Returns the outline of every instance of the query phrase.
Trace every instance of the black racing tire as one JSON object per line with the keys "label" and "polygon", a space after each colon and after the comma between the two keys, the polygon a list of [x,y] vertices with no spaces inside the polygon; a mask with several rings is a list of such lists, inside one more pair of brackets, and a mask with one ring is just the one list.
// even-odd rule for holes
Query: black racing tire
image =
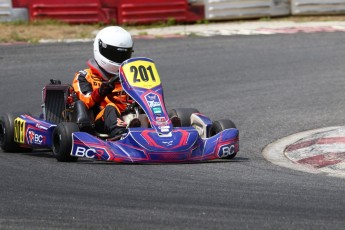
{"label": "black racing tire", "polygon": [[[232,128],[236,128],[234,122],[228,119],[222,119],[224,120],[213,121],[212,125],[210,129],[209,134],[208,136],[211,137],[217,134],[226,129]],[[237,153],[235,153],[230,155],[223,159],[233,159],[235,157]]]}
{"label": "black racing tire", "polygon": [[210,131],[210,135],[208,136],[213,136],[226,129],[232,128],[236,128],[234,122],[228,119],[222,119],[224,120],[213,121]]}
{"label": "black racing tire", "polygon": [[178,117],[179,118],[181,122],[181,126],[184,127],[191,126],[191,115],[194,113],[200,113],[197,109],[193,108],[177,108],[169,111],[168,116],[169,114],[169,118],[176,117]]}
{"label": "black racing tire", "polygon": [[33,150],[29,148],[23,148],[18,145],[19,144],[14,141],[14,120],[21,115],[26,114],[30,114],[28,113],[21,113],[17,112],[19,113],[7,113],[3,115],[0,116],[0,145],[3,151],[8,152],[29,152]]}
{"label": "black racing tire", "polygon": [[77,124],[70,122],[60,122],[56,127],[53,132],[52,141],[53,139],[52,150],[54,155],[58,162],[75,162],[79,159],[78,158],[70,155],[72,148],[72,133],[77,132],[79,132],[79,128]]}

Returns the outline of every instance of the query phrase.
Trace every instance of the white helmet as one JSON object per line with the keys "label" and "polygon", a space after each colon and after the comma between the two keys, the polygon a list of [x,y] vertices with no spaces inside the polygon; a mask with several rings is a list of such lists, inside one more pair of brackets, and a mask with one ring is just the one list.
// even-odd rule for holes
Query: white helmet
{"label": "white helmet", "polygon": [[107,72],[111,74],[116,74],[122,62],[130,58],[133,51],[133,41],[129,32],[120,27],[116,26],[109,26],[99,31],[95,39],[94,44],[94,58],[99,66]]}

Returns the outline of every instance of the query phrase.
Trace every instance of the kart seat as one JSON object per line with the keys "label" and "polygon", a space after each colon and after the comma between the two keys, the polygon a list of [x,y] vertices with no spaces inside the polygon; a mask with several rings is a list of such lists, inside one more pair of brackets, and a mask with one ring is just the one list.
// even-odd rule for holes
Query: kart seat
{"label": "kart seat", "polygon": [[88,132],[94,130],[95,125],[94,122],[94,116],[93,111],[88,109],[82,101],[79,100],[75,102],[71,121],[77,124],[81,132],[82,131]]}

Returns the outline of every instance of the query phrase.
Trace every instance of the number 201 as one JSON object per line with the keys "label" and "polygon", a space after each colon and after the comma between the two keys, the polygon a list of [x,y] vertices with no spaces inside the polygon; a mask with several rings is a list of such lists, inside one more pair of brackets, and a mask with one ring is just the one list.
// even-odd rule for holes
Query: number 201
{"label": "number 201", "polygon": [[143,81],[146,82],[150,80],[150,78],[155,82],[156,80],[151,66],[149,66],[146,68],[142,65],[138,66],[140,67],[132,66],[130,67],[130,71],[134,73],[133,80],[134,83]]}

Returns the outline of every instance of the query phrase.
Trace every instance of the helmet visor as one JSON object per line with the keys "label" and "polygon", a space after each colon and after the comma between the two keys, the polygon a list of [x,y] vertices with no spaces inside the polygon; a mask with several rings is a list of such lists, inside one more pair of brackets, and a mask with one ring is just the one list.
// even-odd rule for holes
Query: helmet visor
{"label": "helmet visor", "polygon": [[101,41],[100,39],[98,43],[99,45],[99,51],[101,55],[110,60],[116,63],[120,63],[120,64],[124,61],[130,58],[132,54],[132,47],[128,48],[112,46],[105,43]]}

